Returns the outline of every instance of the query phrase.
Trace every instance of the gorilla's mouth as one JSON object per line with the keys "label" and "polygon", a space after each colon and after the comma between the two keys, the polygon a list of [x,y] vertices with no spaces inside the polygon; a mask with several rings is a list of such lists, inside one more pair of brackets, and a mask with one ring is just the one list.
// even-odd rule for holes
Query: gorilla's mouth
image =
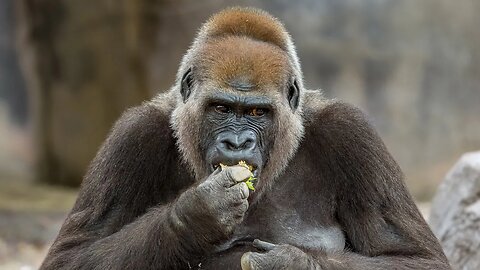
{"label": "gorilla's mouth", "polygon": [[[237,164],[241,161],[240,160],[236,162],[221,162],[215,163],[211,165],[211,173],[212,173],[222,166],[220,165],[222,164],[228,166],[232,166],[239,165]],[[260,172],[258,165],[255,165],[257,164],[247,162],[248,165],[252,167],[252,169],[253,177],[258,179]]]}

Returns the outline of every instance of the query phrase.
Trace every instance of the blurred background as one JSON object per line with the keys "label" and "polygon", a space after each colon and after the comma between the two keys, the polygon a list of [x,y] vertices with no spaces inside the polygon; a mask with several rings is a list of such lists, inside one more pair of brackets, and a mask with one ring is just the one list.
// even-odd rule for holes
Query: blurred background
{"label": "blurred background", "polygon": [[463,152],[480,150],[480,1],[470,0],[363,0],[271,0],[228,1],[222,0],[102,0],[0,0],[0,269],[36,269],[75,199],[76,192],[86,168],[114,122],[125,109],[168,89],[173,82],[178,64],[202,22],[215,12],[232,5],[253,6],[265,9],[283,21],[295,41],[303,67],[307,88],[322,90],[327,97],[343,99],[360,107],[369,115],[393,155],[404,170],[409,188],[421,206],[430,201],[440,181]]}

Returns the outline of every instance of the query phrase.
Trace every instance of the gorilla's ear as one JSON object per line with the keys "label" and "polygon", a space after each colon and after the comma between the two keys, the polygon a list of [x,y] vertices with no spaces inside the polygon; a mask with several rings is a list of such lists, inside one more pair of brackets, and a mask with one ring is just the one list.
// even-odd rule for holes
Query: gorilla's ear
{"label": "gorilla's ear", "polygon": [[184,104],[186,102],[191,93],[193,83],[193,79],[192,68],[189,68],[182,77],[181,83],[181,87],[180,91],[183,99]]}
{"label": "gorilla's ear", "polygon": [[290,84],[288,91],[288,99],[291,109],[295,111],[299,104],[299,88],[296,80],[294,80],[292,84]]}

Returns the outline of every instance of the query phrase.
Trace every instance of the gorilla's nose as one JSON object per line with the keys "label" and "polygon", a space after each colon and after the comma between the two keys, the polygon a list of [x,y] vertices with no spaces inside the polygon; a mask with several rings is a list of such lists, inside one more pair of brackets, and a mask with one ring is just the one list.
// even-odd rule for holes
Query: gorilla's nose
{"label": "gorilla's nose", "polygon": [[221,134],[218,139],[219,145],[222,150],[233,151],[238,151],[253,150],[255,147],[255,143],[256,139],[254,133],[250,131],[244,131],[246,132],[236,133],[230,132]]}

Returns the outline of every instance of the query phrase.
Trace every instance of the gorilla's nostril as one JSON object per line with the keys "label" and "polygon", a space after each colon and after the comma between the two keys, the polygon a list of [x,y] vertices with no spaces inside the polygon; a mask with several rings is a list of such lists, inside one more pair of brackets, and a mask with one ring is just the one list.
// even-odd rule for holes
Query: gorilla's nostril
{"label": "gorilla's nostril", "polygon": [[223,137],[220,141],[221,145],[226,149],[234,151],[241,150],[251,149],[255,147],[255,138],[251,135],[248,133],[243,133],[239,135],[235,134],[229,134]]}
{"label": "gorilla's nostril", "polygon": [[225,140],[224,143],[227,149],[232,150],[236,150],[240,148],[241,147],[240,143],[236,140],[230,139],[232,140]]}
{"label": "gorilla's nostril", "polygon": [[239,146],[235,141],[229,139],[225,139],[221,141],[220,144],[223,148],[230,150],[235,150],[240,147]]}

